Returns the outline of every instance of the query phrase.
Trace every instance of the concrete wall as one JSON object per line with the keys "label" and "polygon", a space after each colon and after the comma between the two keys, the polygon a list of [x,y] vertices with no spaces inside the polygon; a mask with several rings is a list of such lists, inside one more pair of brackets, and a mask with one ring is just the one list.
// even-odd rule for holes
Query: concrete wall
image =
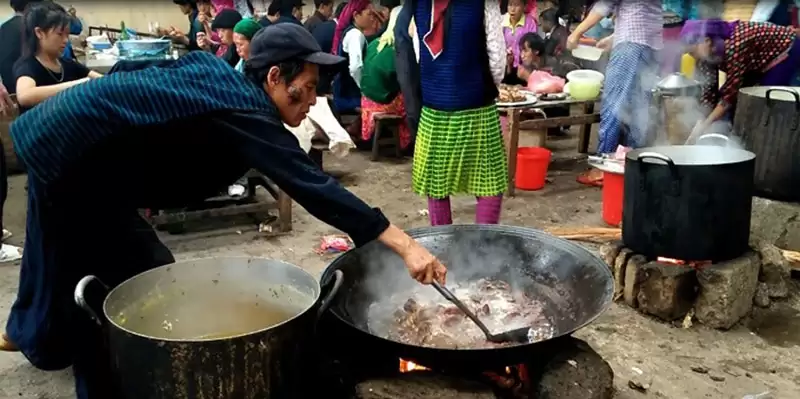
{"label": "concrete wall", "polygon": [[[84,26],[102,26],[107,25],[118,29],[121,21],[125,21],[127,27],[146,32],[150,22],[158,22],[163,27],[174,26],[184,31],[188,30],[188,22],[186,17],[180,13],[178,7],[168,0],[132,0],[128,2],[88,0],[59,1],[65,7],[73,6],[77,9],[78,16],[84,21]],[[271,0],[253,0],[252,2],[257,12],[265,12]],[[314,9],[313,0],[305,0],[304,16],[312,15]]]}

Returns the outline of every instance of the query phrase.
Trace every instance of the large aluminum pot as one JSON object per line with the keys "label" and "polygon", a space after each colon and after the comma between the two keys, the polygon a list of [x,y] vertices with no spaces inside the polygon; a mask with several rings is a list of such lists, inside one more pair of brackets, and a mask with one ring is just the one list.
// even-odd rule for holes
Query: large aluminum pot
{"label": "large aluminum pot", "polygon": [[283,262],[257,258],[234,257],[191,260],[160,267],[137,275],[107,293],[100,312],[88,302],[91,287],[104,287],[95,276],[86,276],[75,288],[75,300],[106,332],[112,368],[117,379],[118,398],[141,399],[184,399],[229,398],[255,399],[296,397],[309,382],[303,378],[314,374],[308,372],[310,351],[317,318],[326,310],[342,281],[341,271],[331,278],[330,288],[323,299],[321,287],[314,277],[300,268]]}
{"label": "large aluminum pot", "polygon": [[726,142],[725,136],[710,133],[697,140],[704,145],[651,147],[634,150],[626,154],[622,232],[624,244],[635,252],[651,258],[664,257],[688,261],[723,261],[738,257],[748,249],[753,189],[753,177],[756,157],[753,153],[727,146],[706,145],[714,140]]}

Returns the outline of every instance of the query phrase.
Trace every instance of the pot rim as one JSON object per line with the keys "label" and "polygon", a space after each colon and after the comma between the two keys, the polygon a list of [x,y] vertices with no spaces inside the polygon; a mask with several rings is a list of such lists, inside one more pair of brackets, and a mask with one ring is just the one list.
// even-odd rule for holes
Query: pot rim
{"label": "pot rim", "polygon": [[[710,145],[699,145],[671,145],[647,147],[639,148],[628,152],[625,157],[626,161],[641,162],[664,165],[665,162],[650,158],[646,159],[640,159],[639,155],[645,153],[656,153],[664,155],[671,158],[675,166],[684,166],[688,167],[695,166],[718,166],[735,164],[752,161],[756,158],[755,153],[742,149]],[[691,162],[687,162],[679,157],[669,157],[677,152],[682,152],[699,151],[711,148],[726,152],[726,154],[722,157],[726,159],[719,162],[704,162],[700,159]]]}
{"label": "pot rim", "polygon": [[[132,335],[150,340],[174,343],[205,343],[219,341],[225,341],[258,334],[283,326],[304,315],[316,306],[320,300],[322,288],[319,280],[306,270],[296,265],[284,261],[263,257],[239,256],[225,256],[221,257],[205,257],[179,261],[151,269],[135,275],[129,278],[118,285],[108,292],[103,301],[102,309],[104,318],[114,327]],[[274,324],[267,327],[239,334],[224,337],[202,338],[171,338],[155,337],[132,330],[121,325],[114,320],[107,312],[108,303],[113,294],[126,284],[130,283],[138,277],[157,272],[169,267],[174,267],[192,262],[215,261],[227,260],[225,259],[232,259],[263,260],[281,264],[293,268],[298,269],[301,274],[315,282],[316,286],[316,292],[309,305],[293,316],[279,323]]]}

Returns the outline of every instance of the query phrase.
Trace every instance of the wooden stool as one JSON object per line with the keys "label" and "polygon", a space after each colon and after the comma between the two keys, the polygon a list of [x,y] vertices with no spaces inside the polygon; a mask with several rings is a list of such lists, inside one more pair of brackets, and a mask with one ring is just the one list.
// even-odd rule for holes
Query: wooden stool
{"label": "wooden stool", "polygon": [[396,115],[382,114],[374,115],[374,131],[372,141],[372,149],[371,160],[376,161],[379,159],[381,146],[394,146],[395,157],[399,158],[402,157],[402,149],[400,143],[400,138],[399,129],[400,125],[403,121],[403,117]]}

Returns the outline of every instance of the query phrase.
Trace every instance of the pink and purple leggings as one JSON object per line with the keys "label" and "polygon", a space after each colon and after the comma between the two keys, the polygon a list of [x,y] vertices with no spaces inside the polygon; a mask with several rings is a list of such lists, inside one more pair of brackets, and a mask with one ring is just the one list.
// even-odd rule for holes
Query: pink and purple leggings
{"label": "pink and purple leggings", "polygon": [[[503,194],[495,196],[487,196],[477,197],[476,214],[475,224],[499,224]],[[431,226],[446,225],[452,224],[452,218],[450,198],[446,197],[440,199],[428,197],[428,207]]]}

